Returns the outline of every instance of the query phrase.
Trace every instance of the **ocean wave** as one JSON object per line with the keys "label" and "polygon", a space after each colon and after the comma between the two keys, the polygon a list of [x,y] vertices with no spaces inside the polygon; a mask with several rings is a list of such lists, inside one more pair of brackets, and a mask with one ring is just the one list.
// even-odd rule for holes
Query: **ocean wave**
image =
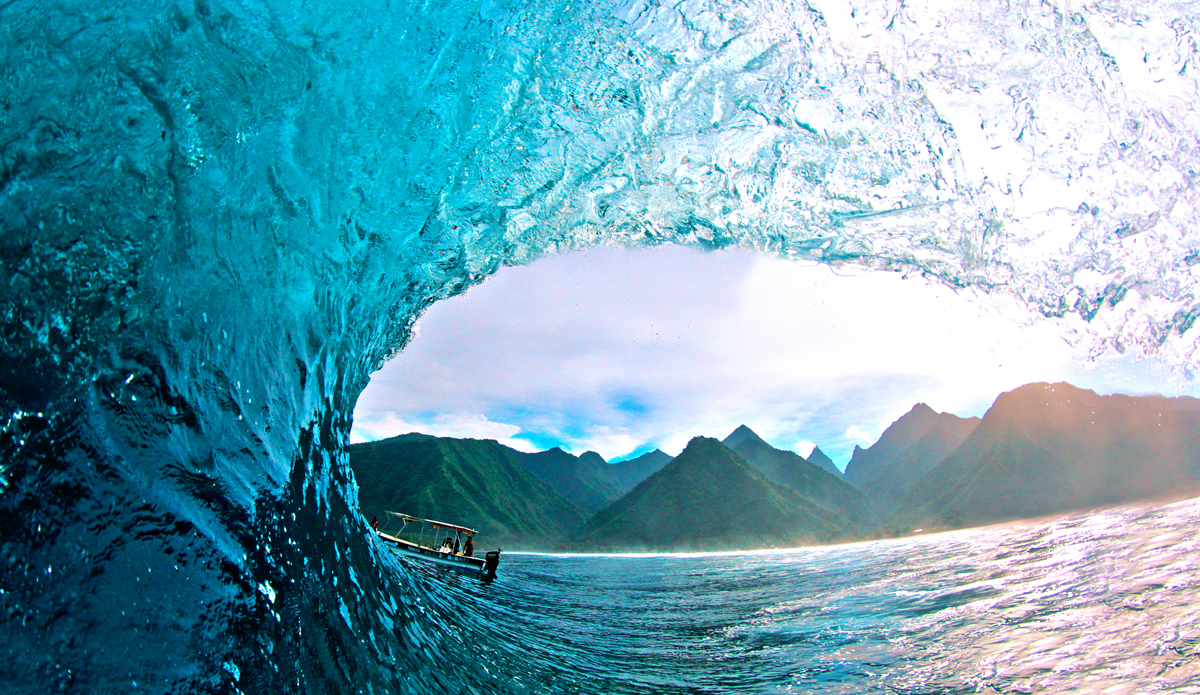
{"label": "ocean wave", "polygon": [[985,2],[946,10],[895,2],[860,2],[852,14],[831,4],[614,2],[338,3],[39,4],[19,0],[0,5],[4,53],[0,83],[0,356],[0,610],[6,657],[1,673],[13,693],[72,687],[93,691],[336,692],[534,691],[574,687],[598,664],[585,656],[550,685],[524,680],[520,650],[497,647],[486,671],[453,657],[489,647],[489,617],[456,609],[440,584],[400,567],[368,539],[344,453],[354,403],[371,373],[405,345],[429,304],[464,291],[504,265],[594,244],[740,246],[797,259],[924,274],[956,287],[1014,294],[1054,317],[1075,317],[1074,339],[1090,350],[1144,350],[1193,369],[1196,308],[1196,4],[1011,5]]}

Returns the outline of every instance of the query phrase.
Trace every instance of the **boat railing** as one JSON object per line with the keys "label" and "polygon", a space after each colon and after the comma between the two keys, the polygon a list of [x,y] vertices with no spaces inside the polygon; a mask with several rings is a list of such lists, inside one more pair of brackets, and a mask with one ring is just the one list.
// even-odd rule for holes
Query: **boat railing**
{"label": "boat railing", "polygon": [[[491,581],[495,576],[500,554],[499,550],[488,551],[481,555],[465,555],[465,544],[455,549],[448,548],[445,542],[436,547],[401,537],[411,522],[419,522],[421,530],[418,541],[424,541],[429,528],[434,529],[434,540],[444,531],[452,532],[453,536],[447,536],[447,541],[453,540],[455,546],[465,533],[469,541],[477,533],[474,529],[438,521],[414,517],[394,512],[386,512],[387,518],[382,529],[372,522],[376,533],[381,540],[391,544],[403,554],[445,566],[452,566],[478,574],[486,581]],[[394,532],[389,529],[391,519],[399,519],[402,527]]]}
{"label": "boat railing", "polygon": [[[454,534],[446,538],[459,539],[464,533],[468,538],[474,536],[477,532],[473,529],[440,521],[415,517],[405,514],[388,511],[385,515],[385,521],[382,529],[377,529],[377,533],[386,534],[397,539],[402,539],[419,546],[438,551],[441,545],[436,547],[432,544],[437,541],[437,537],[443,530]],[[411,522],[419,523],[421,531],[416,534],[416,541],[401,538],[401,534],[405,532]],[[401,528],[388,534],[394,518],[401,522]],[[434,537],[432,542],[426,543],[425,536],[429,528],[434,529]]]}
{"label": "boat railing", "polygon": [[422,551],[450,557],[475,560],[479,559],[476,555],[465,555],[461,550],[457,553],[443,550],[424,545],[381,531],[377,531],[377,535],[383,539],[401,546],[407,546]]}

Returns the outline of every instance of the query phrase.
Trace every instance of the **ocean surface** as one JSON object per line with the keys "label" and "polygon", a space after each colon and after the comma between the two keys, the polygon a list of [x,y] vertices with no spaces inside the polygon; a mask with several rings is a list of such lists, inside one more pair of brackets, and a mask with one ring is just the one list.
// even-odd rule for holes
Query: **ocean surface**
{"label": "ocean surface", "polygon": [[497,581],[489,585],[447,572],[417,572],[440,599],[457,606],[472,637],[461,654],[438,656],[453,667],[491,674],[471,687],[483,692],[524,693],[1114,693],[1200,693],[1200,549],[1195,530],[1200,519],[1200,499],[1163,506],[1120,509],[904,539],[815,548],[750,553],[605,556],[505,554]]}

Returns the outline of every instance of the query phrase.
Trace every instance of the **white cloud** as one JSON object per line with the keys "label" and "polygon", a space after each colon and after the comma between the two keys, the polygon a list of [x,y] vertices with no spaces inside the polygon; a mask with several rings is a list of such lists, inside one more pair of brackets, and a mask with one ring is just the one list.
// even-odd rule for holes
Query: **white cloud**
{"label": "white cloud", "polygon": [[[802,449],[814,443],[843,464],[855,443],[865,445],[920,399],[939,411],[980,416],[999,393],[1033,381],[1067,381],[1106,392],[1166,390],[1153,364],[1110,355],[1084,368],[1062,337],[1072,326],[1031,316],[1017,301],[1001,296],[980,296],[893,273],[850,272],[734,252],[703,253],[677,246],[646,250],[600,248],[503,270],[470,294],[436,304],[421,321],[422,331],[405,353],[374,375],[356,408],[355,438],[391,437],[407,428],[447,436],[493,438],[530,448],[529,441],[561,445],[576,453],[594,449],[607,458],[624,456],[648,444],[676,455],[693,435],[722,437],[744,423],[776,446]],[[1175,392],[1189,392],[1190,384],[1175,384]]]}
{"label": "white cloud", "polygon": [[876,439],[869,434],[862,428],[856,425],[853,425],[846,429],[845,434],[846,439],[857,444],[867,447],[871,445]]}
{"label": "white cloud", "polygon": [[599,453],[607,459],[627,456],[645,444],[646,442],[634,436],[627,430],[598,425],[587,430],[585,434],[570,441],[573,450],[594,451]]}
{"label": "white cloud", "polygon": [[538,450],[529,441],[514,437],[522,432],[519,426],[492,421],[482,414],[456,412],[435,414],[425,417],[419,415],[406,417],[394,412],[379,412],[369,411],[362,413],[357,412],[350,442],[373,441],[403,434],[418,432],[435,436],[477,439],[493,439],[513,448],[524,451]]}

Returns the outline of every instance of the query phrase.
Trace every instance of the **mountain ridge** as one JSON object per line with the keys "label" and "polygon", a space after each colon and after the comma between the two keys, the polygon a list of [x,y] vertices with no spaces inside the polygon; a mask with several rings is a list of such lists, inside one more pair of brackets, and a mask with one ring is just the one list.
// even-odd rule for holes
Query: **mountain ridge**
{"label": "mountain ridge", "polygon": [[611,506],[592,517],[563,548],[573,550],[682,550],[712,550],[822,542],[849,535],[843,524],[826,511],[803,500],[797,493],[771,480],[719,440],[695,436],[682,453]]}
{"label": "mountain ridge", "polygon": [[866,499],[859,491],[832,474],[791,451],[778,449],[772,446],[745,425],[741,425],[722,441],[773,481],[793,490],[827,511],[840,515],[851,522],[856,528],[865,529],[871,525],[873,516],[868,508]]}
{"label": "mountain ridge", "polygon": [[1028,384],[1000,395],[965,442],[919,481],[904,501],[901,516],[912,523],[939,523],[955,527],[1074,511],[1200,492],[1200,400],[1184,397],[1102,395],[1061,382]]}
{"label": "mountain ridge", "polygon": [[348,449],[350,464],[359,485],[359,505],[365,515],[383,518],[385,511],[397,511],[421,517],[466,524],[480,532],[482,542],[526,549],[538,549],[578,527],[586,518],[585,514],[519,464],[513,450],[492,440],[442,438],[412,433],[379,441],[352,445]]}
{"label": "mountain ridge", "polygon": [[608,465],[598,453],[589,451],[576,457],[558,446],[548,450],[533,453],[517,452],[517,459],[520,464],[576,506],[590,513],[594,513],[608,506],[622,494],[609,478],[606,469]]}
{"label": "mountain ridge", "polygon": [[856,447],[855,453],[847,466],[845,479],[866,497],[877,515],[887,517],[895,513],[909,492],[925,474],[934,468],[963,443],[980,422],[980,418],[962,418],[949,413],[937,412],[925,403],[919,403],[889,426],[875,443],[866,450]]}
{"label": "mountain ridge", "polygon": [[[905,534],[910,528],[958,527],[1200,494],[1200,399],[1099,394],[1064,383],[1033,383],[1000,394],[982,418],[962,418],[918,403],[900,417],[868,448],[857,447],[843,478],[817,446],[807,458],[772,446],[743,423],[721,441],[702,436],[690,440],[691,453],[682,462],[657,449],[624,462],[609,464],[595,451],[575,456],[557,447],[543,452],[520,452],[490,440],[461,440],[411,433],[373,443],[351,445],[350,454],[364,513],[375,514],[386,509],[464,523],[487,530],[508,545],[546,550],[561,542],[574,547],[618,549],[625,540],[641,549],[732,549],[738,541],[711,517],[716,514],[764,525],[765,531],[745,537],[756,546]],[[638,518],[652,526],[672,523],[681,527],[656,537],[633,529]],[[795,519],[790,536],[779,523],[785,517]],[[380,448],[403,454],[381,462]],[[689,528],[716,534],[708,541]]]}

